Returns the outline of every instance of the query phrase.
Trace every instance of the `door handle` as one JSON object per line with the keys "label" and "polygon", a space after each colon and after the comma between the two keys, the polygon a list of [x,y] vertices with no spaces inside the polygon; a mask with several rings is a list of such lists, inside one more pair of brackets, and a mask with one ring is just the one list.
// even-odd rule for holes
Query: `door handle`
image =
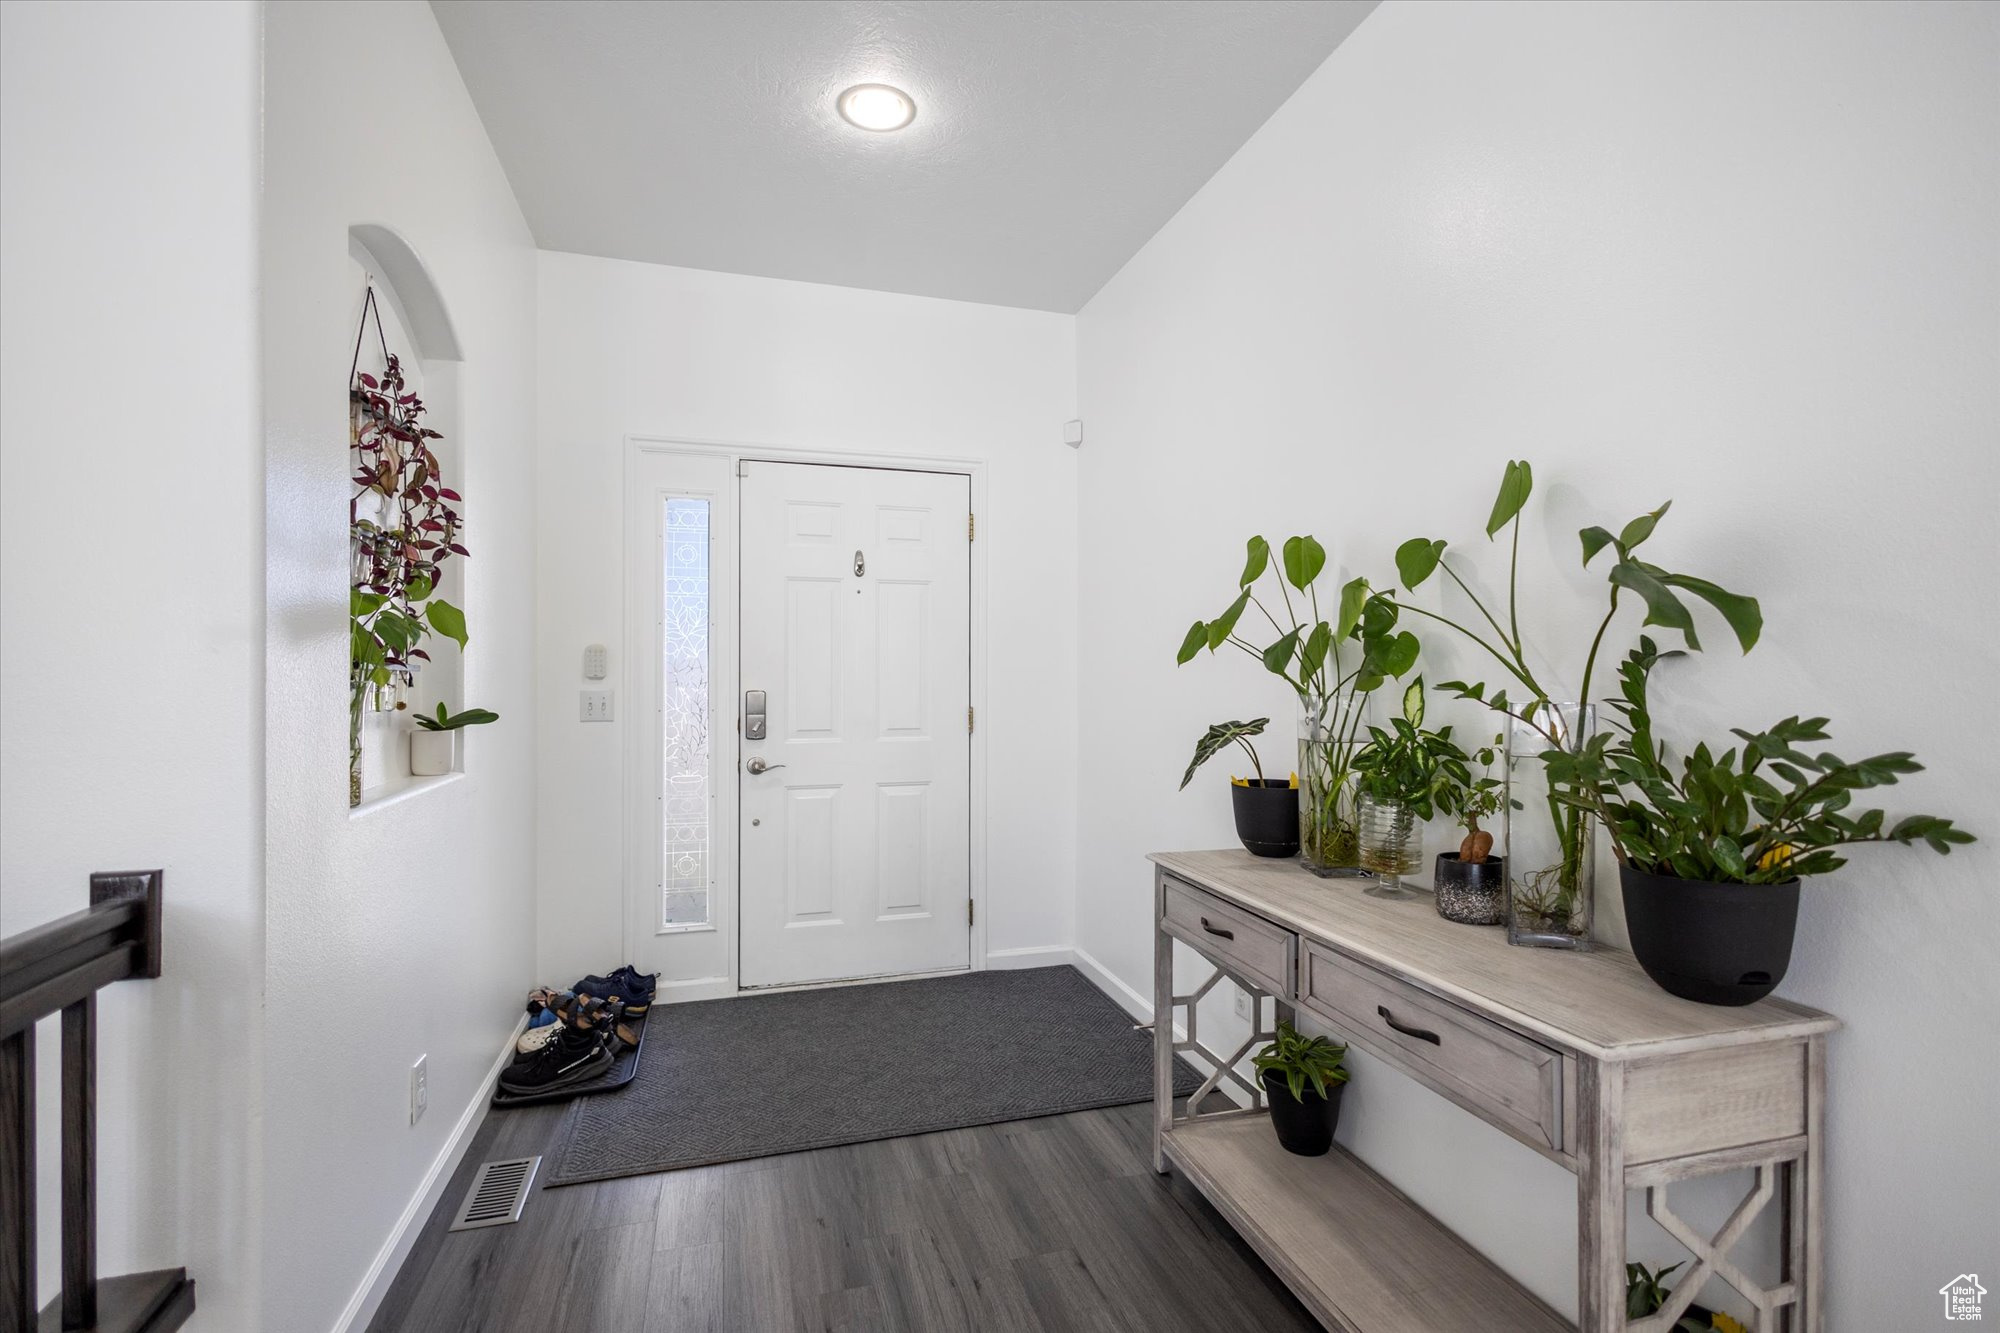
{"label": "door handle", "polygon": [[769,764],[760,756],[754,756],[746,762],[746,769],[750,774],[755,775],[785,767],[785,764]]}
{"label": "door handle", "polygon": [[1378,1005],[1377,1010],[1378,1014],[1391,1029],[1406,1036],[1441,1046],[1441,1040],[1438,1034],[1431,1031],[1409,1027],[1397,1022],[1387,1007]]}
{"label": "door handle", "polygon": [[1200,923],[1205,932],[1229,940],[1235,939],[1233,931],[1219,928],[1211,924],[1206,917],[1201,917]]}

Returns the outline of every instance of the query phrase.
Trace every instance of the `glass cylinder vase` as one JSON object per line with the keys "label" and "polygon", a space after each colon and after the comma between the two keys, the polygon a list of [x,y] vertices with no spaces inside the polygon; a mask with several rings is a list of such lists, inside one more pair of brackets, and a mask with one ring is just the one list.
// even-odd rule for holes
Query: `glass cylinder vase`
{"label": "glass cylinder vase", "polygon": [[1365,877],[1371,873],[1361,867],[1352,764],[1358,749],[1351,711],[1359,706],[1350,695],[1347,709],[1340,708],[1337,700],[1317,695],[1309,697],[1299,734],[1300,863],[1320,877]]}
{"label": "glass cylinder vase", "polygon": [[1358,802],[1359,856],[1361,866],[1376,876],[1376,887],[1369,892],[1398,896],[1407,894],[1401,876],[1415,873],[1421,868],[1420,823],[1413,808],[1405,802],[1378,798],[1364,793]]}
{"label": "glass cylinder vase", "polygon": [[1506,850],[1506,921],[1509,943],[1521,946],[1589,950],[1594,907],[1594,822],[1588,814],[1562,802],[1552,788],[1543,755],[1554,749],[1574,753],[1593,736],[1596,722],[1594,706],[1544,703],[1530,708],[1527,719],[1509,716],[1506,734],[1503,839]]}

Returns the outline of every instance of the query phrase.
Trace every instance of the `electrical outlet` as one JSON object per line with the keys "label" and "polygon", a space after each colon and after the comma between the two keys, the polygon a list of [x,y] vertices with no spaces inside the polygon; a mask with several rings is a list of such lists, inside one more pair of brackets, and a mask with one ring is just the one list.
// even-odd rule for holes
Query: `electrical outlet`
{"label": "electrical outlet", "polygon": [[410,1070],[410,1122],[413,1126],[420,1120],[427,1106],[427,1055],[419,1057]]}
{"label": "electrical outlet", "polygon": [[582,690],[580,694],[580,720],[586,722],[608,722],[613,721],[612,690]]}
{"label": "electrical outlet", "polygon": [[1236,1015],[1247,1022],[1253,1021],[1253,1010],[1251,997],[1248,993],[1239,988],[1235,991],[1234,1006]]}

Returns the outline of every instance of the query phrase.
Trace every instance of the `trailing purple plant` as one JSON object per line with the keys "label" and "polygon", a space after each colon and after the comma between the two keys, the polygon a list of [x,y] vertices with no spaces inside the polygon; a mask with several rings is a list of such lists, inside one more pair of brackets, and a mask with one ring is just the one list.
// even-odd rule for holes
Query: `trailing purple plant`
{"label": "trailing purple plant", "polygon": [[469,642],[463,610],[436,595],[448,559],[470,555],[462,540],[461,496],[446,485],[432,442],[443,435],[424,424],[425,404],[408,386],[398,357],[389,354],[381,377],[359,372],[350,391],[351,437],[355,468],[349,514],[352,558],[350,760],[359,769],[361,716],[369,693],[411,682],[420,662],[431,660],[422,643],[433,632],[464,646]]}

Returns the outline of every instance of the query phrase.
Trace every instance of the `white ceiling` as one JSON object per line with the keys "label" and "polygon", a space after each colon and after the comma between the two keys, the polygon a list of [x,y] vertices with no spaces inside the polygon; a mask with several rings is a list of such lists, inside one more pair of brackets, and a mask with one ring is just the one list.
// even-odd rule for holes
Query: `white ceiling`
{"label": "white ceiling", "polygon": [[[935,0],[736,0],[433,0],[433,8],[540,245],[546,249],[1064,312],[1075,312],[1210,177],[1372,9],[1374,0]],[[832,109],[839,91],[872,80],[909,90],[920,108],[914,125],[896,134],[871,134],[847,126]]]}

